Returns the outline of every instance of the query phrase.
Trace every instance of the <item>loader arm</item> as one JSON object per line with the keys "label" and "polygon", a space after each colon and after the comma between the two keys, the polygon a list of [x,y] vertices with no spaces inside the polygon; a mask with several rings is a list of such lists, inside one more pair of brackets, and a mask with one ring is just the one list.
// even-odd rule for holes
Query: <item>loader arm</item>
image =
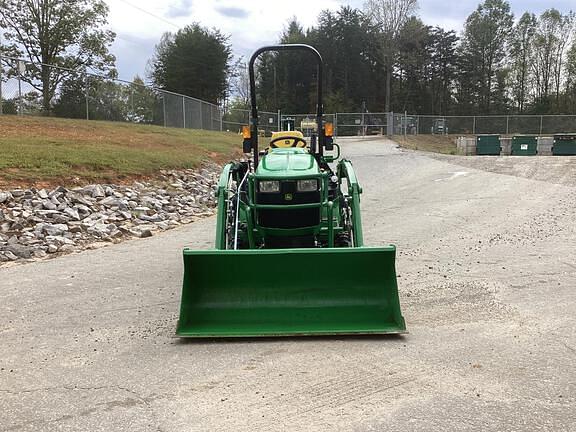
{"label": "loader arm", "polygon": [[[224,215],[226,212],[226,203],[228,199],[228,192],[230,173],[233,167],[234,163],[229,163],[224,167],[220,176],[216,191],[217,205],[217,211],[219,215]],[[215,246],[218,249],[222,250],[226,249],[226,219],[222,217],[218,217],[217,222]]]}
{"label": "loader arm", "polygon": [[352,199],[349,204],[354,215],[352,220],[354,245],[356,247],[363,247],[363,236],[360,207],[360,194],[362,193],[362,189],[359,184],[354,170],[350,161],[345,159],[344,159],[339,162],[337,170],[337,174],[341,186],[341,184],[344,177],[347,181],[348,191],[348,198]]}

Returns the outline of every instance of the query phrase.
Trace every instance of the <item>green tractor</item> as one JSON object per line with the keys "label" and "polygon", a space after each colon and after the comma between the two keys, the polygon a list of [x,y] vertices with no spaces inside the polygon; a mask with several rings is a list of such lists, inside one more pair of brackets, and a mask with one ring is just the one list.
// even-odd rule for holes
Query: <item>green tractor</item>
{"label": "green tractor", "polygon": [[[184,250],[184,280],[177,334],[181,337],[221,337],[405,333],[405,324],[400,309],[395,271],[395,246],[364,248],[360,212],[360,195],[362,191],[350,161],[340,159],[340,147],[333,142],[332,125],[323,121],[322,90],[322,60],[320,54],[309,45],[293,44],[263,47],[253,54],[249,63],[251,99],[251,125],[243,129],[243,151],[252,155],[252,160],[228,163],[224,168],[217,188],[218,208],[215,250]],[[259,145],[254,66],[257,57],[264,52],[302,50],[311,53],[318,65],[316,131],[308,140],[298,131],[291,130],[274,132],[266,149],[260,152]]]}

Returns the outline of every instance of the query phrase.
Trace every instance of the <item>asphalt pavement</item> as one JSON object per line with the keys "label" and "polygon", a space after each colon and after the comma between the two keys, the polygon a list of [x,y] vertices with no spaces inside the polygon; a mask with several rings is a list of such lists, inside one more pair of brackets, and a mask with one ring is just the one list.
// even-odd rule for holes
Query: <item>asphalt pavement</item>
{"label": "asphalt pavement", "polygon": [[[519,158],[438,156],[398,149],[392,141],[373,139],[342,141],[344,154],[352,160],[364,189],[362,200],[365,243],[371,245],[397,244],[400,301],[410,334],[404,336],[287,338],[182,341],[174,337],[183,271],[181,250],[185,245],[204,250],[213,246],[215,217],[147,238],[53,259],[0,269],[0,431],[434,431],[575,431],[576,423],[576,188],[573,176],[564,173],[568,166],[551,157]],[[515,171],[514,164],[531,164],[539,169]]]}

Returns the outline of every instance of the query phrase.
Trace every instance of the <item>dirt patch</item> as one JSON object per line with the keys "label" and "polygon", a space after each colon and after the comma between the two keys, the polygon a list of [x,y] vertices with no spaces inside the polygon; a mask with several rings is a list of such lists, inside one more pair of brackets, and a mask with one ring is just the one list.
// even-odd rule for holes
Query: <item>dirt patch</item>
{"label": "dirt patch", "polygon": [[497,298],[497,294],[502,288],[496,282],[475,281],[471,280],[467,282],[448,282],[439,284],[404,286],[404,299],[403,306],[410,310],[411,320],[411,325],[423,324],[431,326],[435,326],[453,323],[470,323],[482,321],[490,321],[504,319],[512,313],[513,309],[503,303]]}
{"label": "dirt patch", "polygon": [[400,147],[413,150],[445,154],[456,154],[457,152],[456,140],[457,136],[455,135],[408,135],[406,136],[395,136],[393,139]]}
{"label": "dirt patch", "polygon": [[484,171],[524,178],[555,184],[559,184],[569,186],[576,186],[576,156],[535,156],[531,157],[513,156],[461,156],[439,155],[429,155],[429,157],[466,167],[472,168]]}

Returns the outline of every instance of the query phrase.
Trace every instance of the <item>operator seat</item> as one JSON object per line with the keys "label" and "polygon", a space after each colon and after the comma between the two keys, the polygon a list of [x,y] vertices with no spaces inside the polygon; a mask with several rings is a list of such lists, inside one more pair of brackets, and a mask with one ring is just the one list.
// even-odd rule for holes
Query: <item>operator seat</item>
{"label": "operator seat", "polygon": [[270,149],[277,148],[306,148],[308,144],[307,143],[302,133],[303,132],[291,130],[293,131],[281,131],[273,132],[271,138],[269,147]]}

